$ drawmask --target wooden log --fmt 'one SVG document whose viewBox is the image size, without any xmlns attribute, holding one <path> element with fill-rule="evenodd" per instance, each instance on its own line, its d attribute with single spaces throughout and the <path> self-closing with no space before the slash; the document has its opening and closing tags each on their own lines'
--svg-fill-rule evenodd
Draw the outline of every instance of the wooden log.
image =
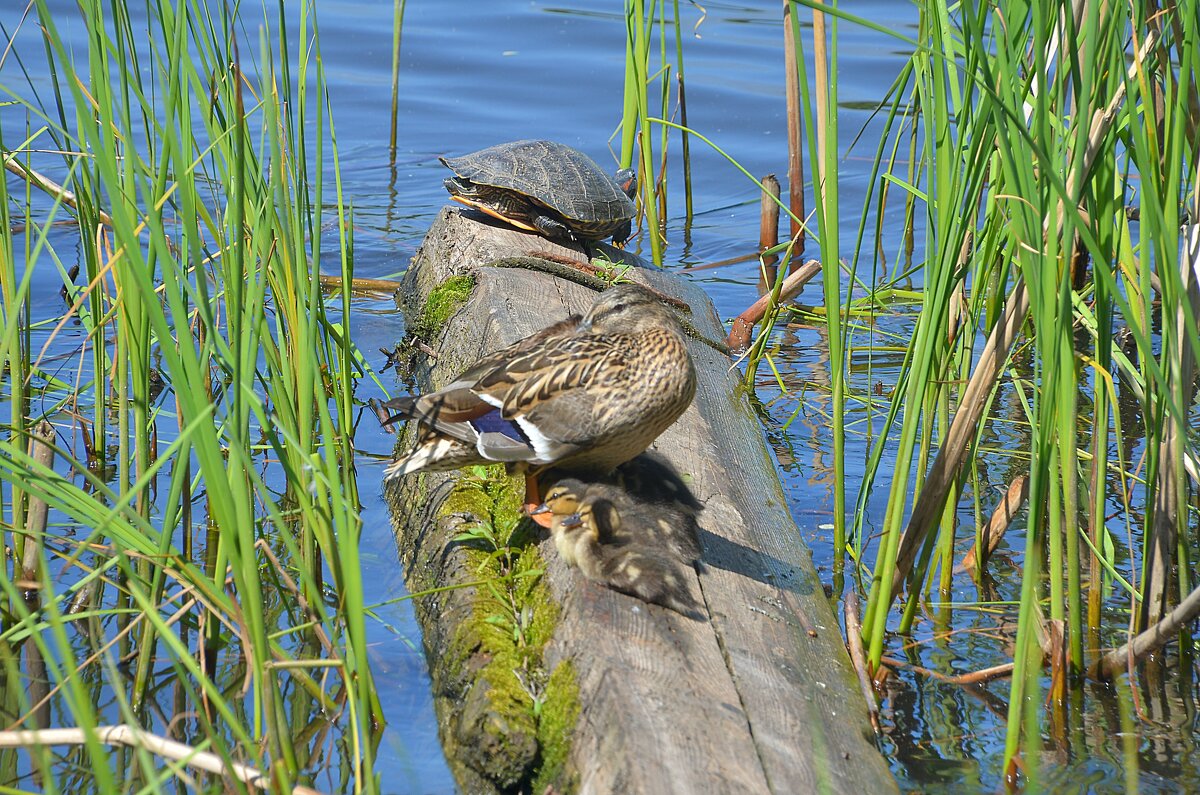
<svg viewBox="0 0 1200 795">
<path fill-rule="evenodd" d="M 865 705 L 849 663 L 835 616 L 792 518 L 756 417 L 741 393 L 727 357 L 698 339 L 688 343 L 700 377 L 694 405 L 651 448 L 674 466 L 704 507 L 700 519 L 704 566 L 691 585 L 709 613 L 701 622 L 611 591 L 587 580 L 558 560 L 548 539 L 541 542 L 549 589 L 560 606 L 559 620 L 545 653 L 548 668 L 569 661 L 578 689 L 578 717 L 568 753 L 569 783 L 581 792 L 776 792 L 889 792 L 897 787 L 874 743 Z M 450 207 L 437 217 L 405 277 L 405 301 L 421 307 L 432 289 L 454 276 L 474 275 L 470 300 L 448 323 L 440 340 L 429 340 L 439 355 L 420 376 L 423 388 L 444 383 L 475 358 L 592 305 L 594 290 L 530 268 L 488 267 L 488 263 L 515 257 L 581 258 L 579 253 Z M 430 474 L 409 478 L 392 497 L 399 546 L 413 590 L 469 580 L 436 507 L 453 476 Z M 470 589 L 438 594 L 418 602 L 448 755 L 455 756 L 453 732 L 460 722 L 466 684 L 441 681 L 446 642 L 469 609 Z M 726 336 L 710 301 L 699 287 L 654 269 L 636 269 L 629 276 L 689 303 L 691 326 L 711 342 Z M 459 778 L 466 791 L 479 789 L 478 767 Z M 633 255 L 606 248 L 614 259 L 635 260 Z"/>
</svg>

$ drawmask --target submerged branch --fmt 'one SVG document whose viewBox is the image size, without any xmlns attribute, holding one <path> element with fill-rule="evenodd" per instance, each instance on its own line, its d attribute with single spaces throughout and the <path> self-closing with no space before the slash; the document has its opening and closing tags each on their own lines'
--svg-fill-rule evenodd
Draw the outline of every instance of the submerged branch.
<svg viewBox="0 0 1200 795">
<path fill-rule="evenodd" d="M 94 733 L 101 742 L 108 745 L 121 745 L 141 748 L 162 757 L 180 762 L 197 769 L 223 776 L 229 776 L 264 791 L 271 788 L 272 780 L 268 775 L 250 766 L 234 762 L 226 763 L 216 754 L 198 750 L 182 743 L 122 724 L 96 727 Z M 51 745 L 84 745 L 89 733 L 81 727 L 10 731 L 0 731 L 0 748 L 9 748 Z M 295 795 L 320 795 L 318 790 L 298 785 L 290 790 Z"/>
<path fill-rule="evenodd" d="M 1126 670 L 1132 662 L 1140 661 L 1178 637 L 1179 630 L 1200 616 L 1200 586 L 1194 590 L 1176 607 L 1153 626 L 1137 635 L 1120 647 L 1105 654 L 1095 663 L 1089 673 L 1096 678 L 1109 679 Z"/>
<path fill-rule="evenodd" d="M 886 666 L 900 668 L 907 668 L 918 674 L 937 679 L 946 683 L 967 686 L 979 686 L 995 679 L 1010 676 L 1014 667 L 1014 663 L 1007 663 L 979 670 L 971 673 L 956 675 L 948 675 L 901 660 L 889 657 L 883 657 L 880 662 Z"/>
<path fill-rule="evenodd" d="M 78 201 L 75 193 L 36 171 L 27 167 L 16 160 L 14 152 L 4 152 L 4 166 L 7 170 L 37 187 L 73 209 L 78 210 Z M 104 211 L 97 208 L 96 212 L 99 220 L 109 227 L 113 226 L 112 218 Z"/>
<path fill-rule="evenodd" d="M 847 637 L 847 644 L 853 666 L 857 675 L 862 692 L 867 705 L 870 722 L 876 733 L 880 733 L 880 727 L 877 703 L 869 674 L 865 651 L 862 643 L 859 600 L 857 592 L 852 588 L 847 592 L 844 602 L 844 614 Z"/>
</svg>

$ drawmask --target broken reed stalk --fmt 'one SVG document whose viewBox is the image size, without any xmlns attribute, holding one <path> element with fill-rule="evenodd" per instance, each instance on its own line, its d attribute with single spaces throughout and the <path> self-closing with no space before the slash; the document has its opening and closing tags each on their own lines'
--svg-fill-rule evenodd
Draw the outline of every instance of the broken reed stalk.
<svg viewBox="0 0 1200 795">
<path fill-rule="evenodd" d="M 37 580 L 39 567 L 38 563 L 43 544 L 48 515 L 48 504 L 42 499 L 30 494 L 26 515 L 26 533 L 23 540 L 21 559 L 21 579 L 33 585 Z M 55 430 L 49 421 L 42 421 L 35 429 L 30 442 L 30 454 L 35 464 L 52 471 L 55 454 L 52 445 L 55 438 Z"/>
<path fill-rule="evenodd" d="M 789 207 L 791 211 L 790 236 L 797 241 L 794 255 L 797 259 L 803 255 L 805 243 L 800 219 L 806 218 L 804 196 L 804 177 L 800 130 L 801 126 L 798 66 L 796 59 L 796 46 L 790 17 L 793 9 L 791 0 L 784 0 L 785 78 L 785 89 L 788 136 L 788 159 Z"/>
<path fill-rule="evenodd" d="M 857 592 L 852 587 L 845 595 L 843 606 L 848 650 L 866 703 L 871 724 L 876 733 L 880 732 L 877 702 L 868 669 L 865 651 L 862 641 L 860 615 L 860 606 Z"/>
<path fill-rule="evenodd" d="M 781 186 L 775 174 L 768 174 L 762 178 L 762 184 L 765 190 L 761 193 L 760 206 L 760 224 L 759 251 L 760 255 L 770 251 L 778 246 L 779 242 L 778 226 L 780 211 L 780 204 Z M 773 264 L 778 261 L 778 257 L 773 253 L 769 253 L 764 259 L 769 264 Z"/>
<path fill-rule="evenodd" d="M 761 194 L 760 203 L 760 233 L 758 250 L 761 264 L 759 289 L 762 293 L 771 289 L 776 282 L 778 256 L 774 251 L 779 243 L 778 228 L 780 208 L 780 183 L 773 173 L 762 178 L 762 184 L 765 190 Z"/>
<path fill-rule="evenodd" d="M 1089 675 L 1099 679 L 1110 679 L 1125 671 L 1135 663 L 1143 659 L 1179 637 L 1179 631 L 1200 616 L 1200 587 L 1197 587 L 1172 610 L 1153 626 L 1143 631 L 1121 646 L 1103 655 L 1089 670 Z"/>
<path fill-rule="evenodd" d="M 218 754 L 198 750 L 185 744 L 122 724 L 94 727 L 93 735 L 103 744 L 135 747 L 200 770 L 222 776 L 228 776 L 263 791 L 271 789 L 274 783 L 272 777 L 251 766 L 235 762 L 226 763 Z M 0 731 L 0 748 L 16 748 L 55 745 L 82 745 L 87 742 L 89 733 L 81 727 L 51 729 Z M 320 791 L 297 784 L 289 790 L 294 795 L 321 795 Z"/>
<path fill-rule="evenodd" d="M 726 344 L 733 351 L 741 350 L 749 345 L 753 328 L 767 313 L 772 305 L 772 293 L 767 293 L 759 299 L 750 307 L 734 319 Z M 776 303 L 781 303 L 795 296 L 805 284 L 821 271 L 820 263 L 815 260 L 809 260 L 798 270 L 788 275 L 781 286 Z"/>
<path fill-rule="evenodd" d="M 971 572 L 981 572 L 988 560 L 999 544 L 1016 514 L 1023 506 L 1028 498 L 1029 490 L 1029 478 L 1025 475 L 1018 475 L 1011 483 L 1004 498 L 991 515 L 988 522 L 982 530 L 979 540 L 984 546 L 981 554 L 977 544 L 972 546 L 958 566 L 954 568 L 954 573 Z"/>
<path fill-rule="evenodd" d="M 937 679 L 946 683 L 967 686 L 978 686 L 990 681 L 1011 675 L 1014 667 L 1014 663 L 1008 663 L 983 669 L 972 673 L 956 675 L 948 675 L 891 657 L 884 657 L 880 659 L 882 665 L 894 668 L 906 668 L 922 675 Z"/>
</svg>

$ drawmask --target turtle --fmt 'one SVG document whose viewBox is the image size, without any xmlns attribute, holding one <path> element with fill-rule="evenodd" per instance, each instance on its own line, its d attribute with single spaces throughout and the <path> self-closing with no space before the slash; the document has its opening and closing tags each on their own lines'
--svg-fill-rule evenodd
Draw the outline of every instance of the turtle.
<svg viewBox="0 0 1200 795">
<path fill-rule="evenodd" d="M 611 178 L 587 155 L 567 145 L 547 140 L 523 140 L 495 145 L 460 157 L 439 157 L 440 162 L 455 173 L 443 182 L 452 199 L 520 228 L 559 241 L 576 241 L 583 245 L 611 237 L 618 246 L 628 239 L 635 210 L 636 175 L 631 169 L 621 169 Z"/>
</svg>

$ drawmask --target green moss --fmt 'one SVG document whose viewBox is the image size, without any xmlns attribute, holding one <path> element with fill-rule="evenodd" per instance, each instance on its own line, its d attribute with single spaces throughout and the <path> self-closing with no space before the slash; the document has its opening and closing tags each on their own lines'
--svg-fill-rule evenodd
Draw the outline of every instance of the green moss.
<svg viewBox="0 0 1200 795">
<path fill-rule="evenodd" d="M 414 333 L 423 338 L 429 338 L 441 330 L 453 314 L 467 301 L 476 282 L 473 275 L 452 276 L 430 291 L 419 319 L 413 328 Z"/>
<path fill-rule="evenodd" d="M 546 696 L 541 710 L 537 734 L 541 755 L 538 773 L 530 792 L 538 793 L 546 791 L 548 787 L 559 793 L 575 791 L 578 783 L 574 774 L 567 766 L 573 734 L 580 713 L 579 692 L 576 673 L 570 661 L 564 661 L 558 665 L 550 675 L 546 685 Z"/>
<path fill-rule="evenodd" d="M 464 472 L 440 508 L 439 515 L 471 514 L 480 524 L 458 536 L 473 577 L 486 583 L 476 588 L 469 619 L 457 627 L 445 661 L 453 679 L 464 683 L 466 693 L 458 715 L 454 754 L 502 790 L 526 789 L 530 780 L 558 781 L 563 777 L 578 698 L 572 668 L 559 665 L 551 675 L 544 670 L 543 651 L 558 622 L 558 608 L 539 574 L 544 565 L 537 547 L 537 528 L 520 514 L 524 482 L 508 476 L 498 467 L 473 467 Z"/>
</svg>

